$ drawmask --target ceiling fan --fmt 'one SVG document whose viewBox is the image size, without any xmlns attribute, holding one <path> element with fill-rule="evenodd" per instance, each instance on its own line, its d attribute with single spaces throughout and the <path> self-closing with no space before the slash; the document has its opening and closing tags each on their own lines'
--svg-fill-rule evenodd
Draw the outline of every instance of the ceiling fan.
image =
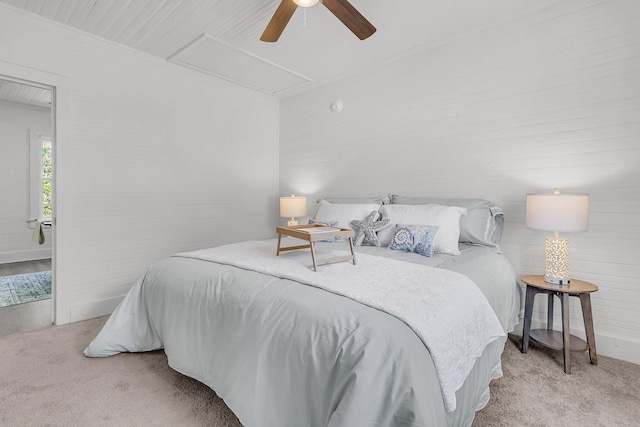
<svg viewBox="0 0 640 427">
<path fill-rule="evenodd" d="M 322 4 L 331 12 L 361 40 L 368 38 L 376 31 L 375 27 L 346 0 L 321 0 Z M 273 42 L 277 41 L 298 6 L 305 7 L 309 7 L 315 5 L 320 0 L 282 0 L 276 11 L 259 40 L 269 42 Z"/>
</svg>

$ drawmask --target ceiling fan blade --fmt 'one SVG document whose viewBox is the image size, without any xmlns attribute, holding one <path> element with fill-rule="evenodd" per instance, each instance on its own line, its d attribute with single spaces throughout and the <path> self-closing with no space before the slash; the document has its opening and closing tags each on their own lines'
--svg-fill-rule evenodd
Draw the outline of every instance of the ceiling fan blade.
<svg viewBox="0 0 640 427">
<path fill-rule="evenodd" d="M 265 30 L 260 38 L 261 41 L 270 42 L 276 42 L 282 33 L 298 6 L 291 0 L 282 0 L 271 19 Z"/>
<path fill-rule="evenodd" d="M 346 26 L 361 40 L 363 40 L 375 33 L 376 28 L 362 15 L 346 0 L 322 0 L 322 3 Z"/>
</svg>

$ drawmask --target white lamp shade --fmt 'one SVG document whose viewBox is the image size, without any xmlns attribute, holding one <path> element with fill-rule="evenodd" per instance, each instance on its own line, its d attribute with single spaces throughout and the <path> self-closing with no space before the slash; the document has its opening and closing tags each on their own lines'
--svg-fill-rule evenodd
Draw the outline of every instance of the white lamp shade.
<svg viewBox="0 0 640 427">
<path fill-rule="evenodd" d="M 295 196 L 293 195 L 289 197 L 280 197 L 280 217 L 301 217 L 307 215 L 307 202 L 305 196 Z"/>
<path fill-rule="evenodd" d="M 586 231 L 588 226 L 588 207 L 589 199 L 588 194 L 528 194 L 526 197 L 526 226 L 533 229 L 546 231 L 563 232 L 567 232 Z"/>
</svg>

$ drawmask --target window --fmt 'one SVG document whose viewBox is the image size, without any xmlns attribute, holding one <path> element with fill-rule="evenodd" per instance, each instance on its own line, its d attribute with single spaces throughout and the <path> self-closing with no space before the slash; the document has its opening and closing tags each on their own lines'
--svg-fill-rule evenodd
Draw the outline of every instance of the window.
<svg viewBox="0 0 640 427">
<path fill-rule="evenodd" d="M 36 131 L 30 131 L 30 220 L 39 219 L 42 221 L 51 221 L 52 215 L 52 141 L 50 136 L 45 133 Z"/>
</svg>

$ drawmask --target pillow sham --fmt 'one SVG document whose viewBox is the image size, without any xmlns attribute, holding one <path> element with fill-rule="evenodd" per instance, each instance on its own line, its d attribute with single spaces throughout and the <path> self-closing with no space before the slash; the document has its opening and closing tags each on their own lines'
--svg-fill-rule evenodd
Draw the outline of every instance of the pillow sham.
<svg viewBox="0 0 640 427">
<path fill-rule="evenodd" d="M 389 204 L 380 207 L 380 212 L 383 219 L 390 219 L 392 223 L 396 225 L 396 228 L 391 228 L 381 231 L 378 235 L 382 245 L 387 246 L 391 241 L 395 233 L 398 224 L 430 225 L 440 227 L 435 237 L 435 252 L 440 253 L 454 255 L 461 255 L 458 246 L 458 241 L 460 233 L 460 220 L 461 216 L 466 215 L 466 209 L 455 206 L 443 206 L 434 204 L 418 205 Z"/>
<path fill-rule="evenodd" d="M 436 234 L 440 227 L 434 226 L 408 225 L 399 225 L 394 236 L 389 244 L 388 249 L 393 250 L 397 250 L 407 252 L 413 252 L 428 257 L 433 255 L 435 247 L 434 243 Z"/>
<path fill-rule="evenodd" d="M 313 221 L 326 223 L 335 221 L 338 227 L 354 229 L 354 228 L 351 224 L 351 220 L 364 218 L 375 210 L 377 211 L 380 205 L 372 203 L 364 204 L 349 204 L 331 203 L 325 200 L 320 200 L 313 217 Z"/>
<path fill-rule="evenodd" d="M 356 231 L 354 238 L 354 244 L 357 246 L 361 246 L 362 244 L 381 247 L 381 243 L 377 236 L 377 232 L 383 230 L 391 225 L 390 220 L 388 219 L 377 221 L 379 214 L 378 210 L 374 210 L 363 220 L 354 220 L 350 222 L 354 227 Z"/>
<path fill-rule="evenodd" d="M 337 221 L 318 222 L 313 219 L 309 219 L 308 224 L 312 225 L 315 224 L 324 225 L 332 227 L 337 227 Z M 336 237 L 332 237 L 325 239 L 319 241 L 332 243 L 336 241 Z"/>
<path fill-rule="evenodd" d="M 452 199 L 429 197 L 404 197 L 396 195 L 391 195 L 391 204 L 421 205 L 426 204 L 436 204 L 446 206 L 458 206 L 467 209 L 467 215 L 460 218 L 460 242 L 489 247 L 500 253 L 500 249 L 499 244 L 501 240 L 504 224 L 504 216 L 502 210 L 492 202 L 484 199 Z"/>
</svg>

